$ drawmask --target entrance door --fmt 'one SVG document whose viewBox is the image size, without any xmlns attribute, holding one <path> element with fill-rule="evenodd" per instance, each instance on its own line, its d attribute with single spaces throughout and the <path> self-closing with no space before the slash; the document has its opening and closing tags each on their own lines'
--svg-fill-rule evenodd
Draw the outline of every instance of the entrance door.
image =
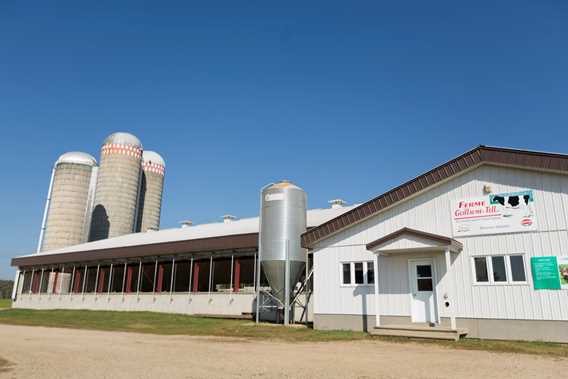
<svg viewBox="0 0 568 379">
<path fill-rule="evenodd" d="M 422 259 L 418 260 L 409 260 L 409 273 L 411 297 L 411 315 L 412 321 L 417 323 L 424 322 L 435 323 L 435 317 L 434 286 L 434 282 L 435 284 L 433 261 L 432 259 Z"/>
</svg>

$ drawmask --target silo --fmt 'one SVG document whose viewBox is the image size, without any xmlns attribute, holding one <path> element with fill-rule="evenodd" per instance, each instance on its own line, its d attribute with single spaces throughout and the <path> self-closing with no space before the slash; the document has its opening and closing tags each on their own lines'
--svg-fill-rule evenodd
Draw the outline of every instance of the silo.
<svg viewBox="0 0 568 379">
<path fill-rule="evenodd" d="M 163 190 L 165 167 L 165 163 L 163 159 L 158 153 L 151 151 L 144 151 L 142 157 L 142 174 L 138 212 L 138 224 L 137 231 L 145 232 L 149 230 L 155 230 L 159 229 L 160 223 L 160 218 Z"/>
<path fill-rule="evenodd" d="M 54 165 L 48 198 L 46 204 L 38 248 L 38 252 L 48 251 L 86 242 L 89 218 L 89 195 L 96 178 L 96 159 L 88 154 L 80 152 L 70 152 L 61 155 Z"/>
<path fill-rule="evenodd" d="M 134 232 L 141 173 L 142 145 L 138 138 L 131 134 L 119 132 L 112 134 L 106 138 L 101 149 L 100 165 L 97 180 L 94 204 L 91 223 L 90 236 L 91 241 L 114 237 Z"/>
<path fill-rule="evenodd" d="M 272 290 L 272 294 L 281 301 L 286 308 L 289 304 L 289 296 L 300 277 L 305 266 L 306 257 L 305 251 L 301 246 L 301 234 L 306 231 L 307 217 L 307 197 L 305 191 L 299 187 L 287 181 L 283 181 L 269 186 L 262 191 L 261 207 L 260 252 L 261 267 Z M 287 260 L 289 270 L 288 281 L 290 285 L 286 286 L 286 268 Z M 287 311 L 284 318 L 287 322 Z"/>
</svg>

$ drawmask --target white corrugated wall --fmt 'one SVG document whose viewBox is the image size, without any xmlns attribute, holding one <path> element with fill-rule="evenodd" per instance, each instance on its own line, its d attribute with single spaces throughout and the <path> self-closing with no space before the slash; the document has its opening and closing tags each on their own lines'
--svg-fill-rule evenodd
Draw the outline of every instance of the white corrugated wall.
<svg viewBox="0 0 568 379">
<path fill-rule="evenodd" d="M 483 185 L 490 184 L 494 193 L 512 192 L 528 189 L 534 190 L 536 219 L 539 228 L 537 232 L 465 237 L 457 238 L 464 246 L 463 251 L 454 257 L 453 270 L 456 298 L 451 300 L 456 307 L 457 317 L 476 318 L 556 320 L 568 320 L 568 290 L 533 290 L 530 268 L 530 256 L 568 255 L 568 176 L 510 168 L 484 165 L 470 171 L 321 242 L 314 251 L 315 282 L 314 309 L 315 314 L 349 314 L 374 313 L 374 287 L 345 287 L 340 285 L 340 261 L 373 260 L 373 254 L 365 250 L 366 244 L 403 227 L 407 227 L 452 237 L 451 204 L 459 199 L 482 196 Z M 528 285 L 473 285 L 471 257 L 477 255 L 524 253 Z M 407 261 L 410 256 L 381 257 L 379 272 L 381 292 L 380 304 L 381 314 L 409 316 L 408 274 Z M 439 279 L 445 275 L 444 257 L 437 257 L 436 264 Z M 438 295 L 438 302 L 443 303 L 444 283 L 442 279 Z M 445 316 L 445 307 L 439 306 L 441 316 Z"/>
</svg>

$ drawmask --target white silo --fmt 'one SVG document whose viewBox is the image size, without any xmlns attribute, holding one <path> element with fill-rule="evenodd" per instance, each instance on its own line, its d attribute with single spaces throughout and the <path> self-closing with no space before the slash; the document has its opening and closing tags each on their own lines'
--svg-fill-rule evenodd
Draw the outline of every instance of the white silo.
<svg viewBox="0 0 568 379">
<path fill-rule="evenodd" d="M 69 152 L 60 156 L 53 168 L 48 197 L 46 204 L 38 248 L 38 252 L 48 251 L 86 242 L 88 234 L 90 203 L 93 187 L 96 180 L 97 167 L 95 158 L 86 153 L 78 152 Z"/>
<path fill-rule="evenodd" d="M 165 166 L 164 159 L 158 153 L 151 151 L 144 151 L 142 157 L 142 174 L 138 214 L 139 221 L 137 230 L 143 232 L 150 230 L 155 230 L 159 229 L 164 180 Z"/>
<path fill-rule="evenodd" d="M 101 149 L 100 165 L 97 180 L 90 232 L 90 241 L 114 237 L 134 232 L 140 183 L 141 171 L 142 147 L 140 140 L 132 134 L 119 132 L 112 134 L 106 138 Z"/>
</svg>

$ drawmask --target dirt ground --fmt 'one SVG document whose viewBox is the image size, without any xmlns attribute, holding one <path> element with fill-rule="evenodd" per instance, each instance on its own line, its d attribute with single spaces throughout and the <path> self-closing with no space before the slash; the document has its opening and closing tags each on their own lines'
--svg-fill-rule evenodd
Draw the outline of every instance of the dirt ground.
<svg viewBox="0 0 568 379">
<path fill-rule="evenodd" d="M 9 371 L 0 371 L 0 378 L 102 378 L 179 378 L 423 378 L 556 378 L 565 377 L 568 370 L 568 360 L 528 355 L 456 350 L 437 346 L 408 343 L 403 344 L 380 341 L 366 341 L 311 343 L 295 343 L 243 340 L 238 339 L 159 335 L 0 325 L 0 356 L 11 363 Z"/>
</svg>

